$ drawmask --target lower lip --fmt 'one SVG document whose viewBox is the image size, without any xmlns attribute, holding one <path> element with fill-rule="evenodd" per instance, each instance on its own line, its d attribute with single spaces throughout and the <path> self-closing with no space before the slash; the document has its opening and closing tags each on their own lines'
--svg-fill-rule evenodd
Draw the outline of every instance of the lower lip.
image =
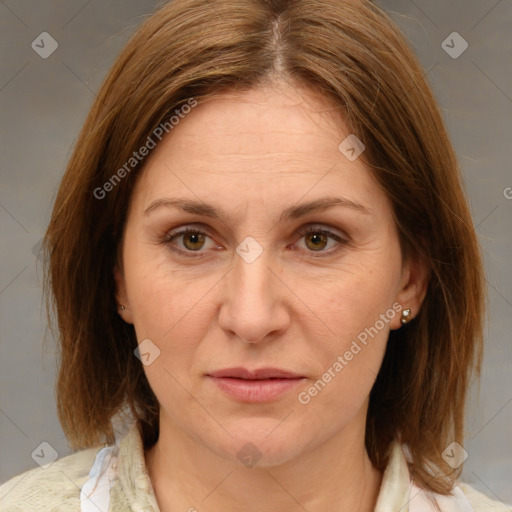
<svg viewBox="0 0 512 512">
<path fill-rule="evenodd" d="M 219 378 L 209 376 L 210 379 L 224 392 L 231 397 L 243 402 L 254 403 L 258 403 L 271 401 L 290 391 L 305 380 L 305 378 L 275 379 L 248 380 L 233 378 Z"/>
</svg>

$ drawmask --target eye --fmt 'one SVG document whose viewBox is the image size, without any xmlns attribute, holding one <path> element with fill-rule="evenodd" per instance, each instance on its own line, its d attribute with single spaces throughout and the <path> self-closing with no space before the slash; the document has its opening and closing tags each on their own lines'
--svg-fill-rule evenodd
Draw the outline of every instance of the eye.
<svg viewBox="0 0 512 512">
<path fill-rule="evenodd" d="M 339 251 L 343 246 L 348 244 L 348 241 L 332 231 L 316 226 L 308 226 L 297 233 L 303 237 L 305 237 L 305 245 L 310 251 L 307 252 L 314 252 L 327 253 L 327 255 L 331 255 Z M 333 240 L 337 242 L 337 246 L 333 249 L 325 251 L 324 249 L 329 244 L 329 239 Z"/>
<path fill-rule="evenodd" d="M 166 234 L 162 242 L 169 246 L 171 250 L 179 254 L 189 257 L 202 257 L 206 251 L 204 251 L 207 239 L 212 239 L 207 233 L 196 228 L 186 227 L 186 228 Z M 308 226 L 298 231 L 298 233 L 301 237 L 305 237 L 305 247 L 307 252 L 311 252 L 322 253 L 322 255 L 332 255 L 349 243 L 346 239 L 334 232 L 317 226 Z M 329 240 L 334 240 L 338 246 L 333 249 L 324 250 L 329 243 Z M 181 239 L 181 247 L 176 245 L 175 241 Z M 221 249 L 214 244 L 213 248 Z"/>
<path fill-rule="evenodd" d="M 176 232 L 172 232 L 165 236 L 163 242 L 167 244 L 174 251 L 180 254 L 193 257 L 198 257 L 202 256 L 201 248 L 203 249 L 207 238 L 211 238 L 206 233 L 197 229 L 187 227 L 186 228 Z M 174 246 L 173 245 L 174 240 L 180 238 L 182 239 L 182 248 Z M 191 254 L 193 253 L 199 253 L 197 254 Z"/>
</svg>

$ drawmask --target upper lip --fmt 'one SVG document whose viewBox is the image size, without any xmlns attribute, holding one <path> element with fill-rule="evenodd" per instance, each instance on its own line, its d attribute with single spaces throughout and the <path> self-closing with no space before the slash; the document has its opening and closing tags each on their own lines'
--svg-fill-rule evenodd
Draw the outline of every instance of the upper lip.
<svg viewBox="0 0 512 512">
<path fill-rule="evenodd" d="M 229 377 L 250 380 L 256 380 L 274 378 L 303 378 L 303 376 L 297 374 L 289 371 L 277 368 L 263 368 L 252 370 L 252 371 L 242 367 L 238 367 L 234 368 L 227 368 L 208 373 L 209 376 L 218 378 L 225 377 L 223 378 Z"/>
</svg>

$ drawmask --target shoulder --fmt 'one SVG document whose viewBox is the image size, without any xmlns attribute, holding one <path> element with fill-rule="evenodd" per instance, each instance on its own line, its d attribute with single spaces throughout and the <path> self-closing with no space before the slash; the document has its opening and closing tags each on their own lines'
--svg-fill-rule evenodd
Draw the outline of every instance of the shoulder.
<svg viewBox="0 0 512 512">
<path fill-rule="evenodd" d="M 80 512 L 80 491 L 83 484 L 87 481 L 91 467 L 97 454 L 102 447 L 98 446 L 77 452 L 57 460 L 45 468 L 40 467 L 29 470 L 12 478 L 0 486 L 0 511 L 5 512 L 24 512 L 36 510 L 40 512 L 50 511 L 55 512 Z"/>
<path fill-rule="evenodd" d="M 412 512 L 512 512 L 512 507 L 490 497 L 476 490 L 464 482 L 456 481 L 450 493 L 446 495 L 433 492 L 418 486 L 410 472 L 407 461 L 409 454 L 408 448 L 396 442 L 393 447 L 388 465 L 385 471 L 381 491 L 377 505 L 376 512 L 387 512 L 391 510 L 402 510 Z"/>
<path fill-rule="evenodd" d="M 458 483 L 458 486 L 464 494 L 464 495 L 471 505 L 474 512 L 512 512 L 512 507 L 501 502 L 492 499 L 486 495 L 476 490 L 467 484 L 462 483 Z"/>
</svg>

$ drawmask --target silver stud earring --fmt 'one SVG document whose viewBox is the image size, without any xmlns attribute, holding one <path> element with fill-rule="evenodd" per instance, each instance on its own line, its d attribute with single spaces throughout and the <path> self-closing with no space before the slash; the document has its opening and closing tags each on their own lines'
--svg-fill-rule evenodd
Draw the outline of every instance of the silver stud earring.
<svg viewBox="0 0 512 512">
<path fill-rule="evenodd" d="M 401 323 L 404 324 L 408 323 L 412 318 L 411 317 L 411 309 L 404 309 L 401 314 Z"/>
<path fill-rule="evenodd" d="M 123 311 L 127 308 L 123 305 L 120 305 L 120 310 Z"/>
</svg>

